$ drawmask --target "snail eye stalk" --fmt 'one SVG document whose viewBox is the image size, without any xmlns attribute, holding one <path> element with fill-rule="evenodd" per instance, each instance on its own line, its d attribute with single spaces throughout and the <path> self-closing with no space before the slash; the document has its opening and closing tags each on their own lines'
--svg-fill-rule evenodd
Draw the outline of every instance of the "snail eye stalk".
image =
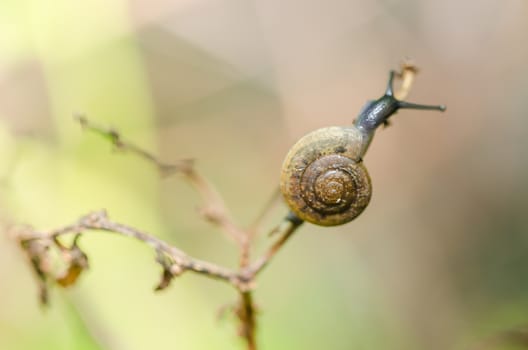
<svg viewBox="0 0 528 350">
<path fill-rule="evenodd" d="M 395 73 L 395 71 L 391 70 L 389 74 L 389 78 L 386 90 L 384 95 L 392 97 L 393 95 L 393 84 Z"/>
<path fill-rule="evenodd" d="M 401 109 L 406 109 L 427 110 L 435 110 L 442 111 L 442 112 L 446 110 L 446 107 L 443 105 L 428 105 L 416 104 L 403 101 L 398 101 L 398 108 Z"/>
</svg>

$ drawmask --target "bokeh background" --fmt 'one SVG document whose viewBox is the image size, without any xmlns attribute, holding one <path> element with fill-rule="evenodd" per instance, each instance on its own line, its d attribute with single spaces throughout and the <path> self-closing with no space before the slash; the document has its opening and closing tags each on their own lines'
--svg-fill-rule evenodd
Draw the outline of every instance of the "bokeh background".
<svg viewBox="0 0 528 350">
<path fill-rule="evenodd" d="M 447 113 L 401 111 L 388 129 L 379 130 L 365 160 L 374 184 L 373 202 L 359 218 L 344 227 L 327 228 L 305 225 L 260 278 L 256 296 L 260 307 L 259 340 L 263 349 L 528 349 L 528 247 L 528 2 L 520 0 L 414 1 L 319 0 L 261 1 L 223 0 L 117 0 L 67 1 L 4 0 L 0 5 L 0 213 L 3 224 L 30 224 L 42 230 L 65 224 L 92 210 L 106 208 L 113 219 L 153 232 L 198 257 L 235 267 L 237 250 L 196 213 L 199 197 L 179 178 L 161 179 L 153 168 L 138 158 L 114 153 L 110 145 L 95 135 L 83 133 L 70 116 L 81 111 L 94 121 L 120 130 L 127 138 L 169 160 L 197 158 L 197 168 L 217 186 L 241 224 L 249 225 L 277 186 L 282 158 L 296 138 L 317 127 L 350 124 L 366 100 L 380 96 L 385 86 L 389 68 L 396 68 L 403 57 L 410 56 L 422 67 L 408 101 L 447 104 Z M 232 318 L 217 320 L 216 311 L 236 298 L 227 285 L 189 274 L 177 279 L 170 289 L 156 295 L 152 291 L 160 272 L 149 249 L 131 240 L 110 236 L 85 237 L 81 243 L 90 256 L 91 269 L 71 291 L 52 290 L 51 307 L 44 311 L 38 306 L 36 284 L 23 256 L 7 235 L 0 235 L 0 349 L 241 349 Z M 279 202 L 265 226 L 270 229 L 287 211 Z M 263 235 L 257 251 L 269 240 Z"/>
</svg>

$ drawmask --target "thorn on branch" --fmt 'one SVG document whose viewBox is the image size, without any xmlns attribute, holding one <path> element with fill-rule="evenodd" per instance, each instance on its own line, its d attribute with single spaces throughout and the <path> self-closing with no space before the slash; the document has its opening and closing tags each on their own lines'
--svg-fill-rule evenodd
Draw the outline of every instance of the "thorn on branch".
<svg viewBox="0 0 528 350">
<path fill-rule="evenodd" d="M 203 206 L 199 208 L 198 209 L 199 214 L 206 220 L 214 224 L 221 225 L 224 217 L 224 214 L 222 209 L 211 205 L 206 205 L 208 206 Z"/>
<path fill-rule="evenodd" d="M 79 221 L 80 226 L 85 227 L 90 227 L 94 229 L 98 229 L 103 228 L 103 223 L 107 221 L 108 220 L 108 216 L 106 210 L 101 210 L 92 212 L 87 215 L 83 216 Z"/>
<path fill-rule="evenodd" d="M 157 250 L 157 255 L 156 260 L 163 268 L 161 280 L 155 288 L 155 291 L 160 291 L 166 289 L 170 284 L 174 278 L 181 275 L 185 270 L 171 259 L 166 254 L 159 250 Z"/>
</svg>

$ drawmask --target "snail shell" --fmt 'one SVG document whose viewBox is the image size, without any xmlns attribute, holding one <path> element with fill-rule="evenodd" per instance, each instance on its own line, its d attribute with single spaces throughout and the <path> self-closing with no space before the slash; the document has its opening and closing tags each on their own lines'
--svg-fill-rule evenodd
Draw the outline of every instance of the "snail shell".
<svg viewBox="0 0 528 350">
<path fill-rule="evenodd" d="M 367 206 L 371 197 L 372 188 L 370 178 L 361 158 L 369 144 L 370 138 L 354 126 L 348 127 L 328 127 L 311 132 L 299 140 L 290 150 L 283 164 L 281 178 L 281 190 L 286 201 L 291 210 L 301 219 L 318 225 L 327 226 L 341 225 L 355 219 Z"/>
</svg>

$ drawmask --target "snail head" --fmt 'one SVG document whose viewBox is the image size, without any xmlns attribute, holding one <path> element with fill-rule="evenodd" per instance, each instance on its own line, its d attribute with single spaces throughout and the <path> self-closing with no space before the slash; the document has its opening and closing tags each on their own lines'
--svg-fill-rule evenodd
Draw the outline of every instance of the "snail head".
<svg viewBox="0 0 528 350">
<path fill-rule="evenodd" d="M 357 128 L 365 132 L 370 133 L 374 131 L 379 125 L 387 125 L 389 117 L 396 113 L 400 109 L 434 110 L 445 111 L 446 107 L 442 105 L 426 105 L 411 103 L 404 101 L 397 100 L 394 96 L 393 89 L 393 84 L 395 72 L 391 70 L 386 90 L 383 96 L 376 100 L 367 102 L 354 123 Z"/>
</svg>

